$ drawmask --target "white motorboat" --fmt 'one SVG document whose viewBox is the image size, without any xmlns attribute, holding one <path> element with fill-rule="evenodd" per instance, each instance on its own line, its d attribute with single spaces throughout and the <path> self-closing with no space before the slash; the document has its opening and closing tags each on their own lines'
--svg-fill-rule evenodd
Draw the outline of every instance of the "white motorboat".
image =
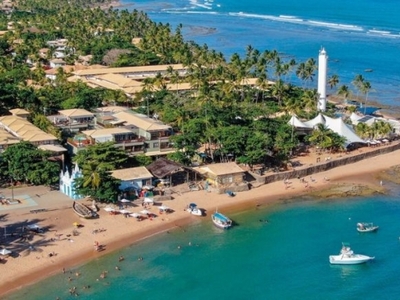
<svg viewBox="0 0 400 300">
<path fill-rule="evenodd" d="M 374 232 L 378 230 L 379 228 L 379 226 L 374 226 L 374 224 L 372 223 L 357 223 L 357 231 L 360 232 Z"/>
<path fill-rule="evenodd" d="M 211 216 L 214 224 L 216 226 L 223 229 L 227 229 L 231 227 L 232 225 L 232 220 L 229 219 L 229 218 L 222 214 L 217 212 L 216 212 Z"/>
<path fill-rule="evenodd" d="M 354 253 L 348 245 L 343 244 L 343 246 L 339 255 L 330 255 L 329 258 L 330 264 L 338 264 L 349 265 L 366 263 L 367 262 L 374 259 L 376 257 L 372 257 L 360 254 L 354 254 Z"/>
<path fill-rule="evenodd" d="M 203 214 L 202 210 L 198 208 L 196 204 L 195 203 L 191 203 L 187 206 L 186 211 L 194 215 L 198 216 L 202 216 Z"/>
</svg>

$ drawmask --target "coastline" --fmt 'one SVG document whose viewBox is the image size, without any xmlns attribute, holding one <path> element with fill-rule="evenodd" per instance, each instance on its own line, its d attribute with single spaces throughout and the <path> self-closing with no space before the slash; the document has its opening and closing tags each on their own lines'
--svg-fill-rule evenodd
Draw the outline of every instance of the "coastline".
<svg viewBox="0 0 400 300">
<path fill-rule="evenodd" d="M 62 272 L 63 268 L 67 269 L 76 268 L 87 262 L 138 242 L 151 236 L 176 228 L 180 228 L 195 222 L 206 222 L 210 221 L 209 215 L 217 208 L 225 213 L 237 212 L 267 205 L 271 205 L 308 197 L 316 199 L 329 197 L 326 191 L 335 190 L 331 197 L 335 197 L 342 192 L 344 196 L 350 196 L 345 190 L 354 190 L 356 195 L 367 186 L 371 192 L 384 193 L 384 187 L 380 186 L 380 172 L 384 171 L 399 164 L 400 150 L 389 153 L 313 175 L 315 181 L 306 188 L 298 179 L 293 179 L 288 189 L 282 182 L 276 182 L 260 186 L 249 191 L 239 193 L 234 197 L 198 191 L 177 195 L 174 200 L 163 202 L 175 211 L 170 215 L 160 215 L 152 220 L 146 220 L 138 222 L 132 218 L 125 218 L 121 215 L 111 216 L 101 208 L 99 219 L 89 220 L 78 219 L 70 207 L 66 204 L 62 209 L 46 211 L 40 215 L 41 225 L 52 227 L 57 234 L 61 234 L 65 237 L 74 230 L 72 223 L 78 221 L 83 225 L 78 236 L 74 237 L 72 243 L 68 237 L 45 245 L 42 252 L 14 258 L 10 258 L 4 266 L 8 269 L 8 277 L 0 283 L 0 296 L 11 293 L 16 290 L 35 283 L 54 274 Z M 200 218 L 189 214 L 182 210 L 186 205 L 193 201 L 207 211 L 207 216 Z M 22 217 L 26 219 L 27 210 L 8 211 L 7 222 L 20 222 Z M 105 250 L 101 252 L 93 251 L 93 241 L 98 241 L 105 246 Z M 94 234 L 92 230 L 97 227 L 106 228 L 105 232 Z M 53 238 L 53 234 L 50 230 L 44 234 L 46 239 Z M 46 255 L 51 252 L 57 253 L 52 258 Z M 153 206 L 150 210 L 158 213 L 157 207 Z M 131 211 L 138 211 L 142 208 L 137 207 Z M 323 179 L 329 176 L 329 182 Z"/>
</svg>

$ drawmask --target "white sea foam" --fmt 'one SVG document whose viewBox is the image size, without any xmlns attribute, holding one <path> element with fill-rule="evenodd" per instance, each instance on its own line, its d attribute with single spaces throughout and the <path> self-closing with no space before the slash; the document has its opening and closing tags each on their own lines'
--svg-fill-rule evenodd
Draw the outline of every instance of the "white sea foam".
<svg viewBox="0 0 400 300">
<path fill-rule="evenodd" d="M 355 25 L 344 24 L 336 23 L 325 22 L 309 20 L 309 21 L 306 22 L 314 26 L 318 26 L 328 28 L 341 29 L 355 31 L 363 31 L 363 28 L 359 26 Z"/>
<path fill-rule="evenodd" d="M 213 12 L 197 11 L 189 11 L 191 10 L 187 11 L 184 13 L 191 14 L 196 14 L 211 15 L 216 15 L 219 13 L 212 11 Z"/>
<path fill-rule="evenodd" d="M 212 9 L 212 4 L 208 3 L 207 1 L 203 3 L 199 3 L 197 0 L 190 0 L 190 4 L 195 7 L 199 7 L 207 9 Z"/>
<path fill-rule="evenodd" d="M 368 33 L 379 34 L 389 34 L 392 32 L 388 31 L 379 30 L 371 29 L 373 30 L 368 30 Z"/>
<path fill-rule="evenodd" d="M 298 23 L 303 22 L 303 19 L 301 19 L 293 17 L 283 16 L 285 17 L 279 16 L 267 15 L 251 14 L 240 12 L 238 13 L 229 13 L 229 15 L 234 16 L 244 17 L 253 18 L 263 19 L 276 21 L 280 21 L 294 23 Z"/>
<path fill-rule="evenodd" d="M 378 30 L 372 29 L 373 30 L 368 30 L 367 33 L 368 34 L 376 36 L 378 36 L 390 38 L 400 38 L 400 35 L 392 33 L 389 31 Z"/>
</svg>

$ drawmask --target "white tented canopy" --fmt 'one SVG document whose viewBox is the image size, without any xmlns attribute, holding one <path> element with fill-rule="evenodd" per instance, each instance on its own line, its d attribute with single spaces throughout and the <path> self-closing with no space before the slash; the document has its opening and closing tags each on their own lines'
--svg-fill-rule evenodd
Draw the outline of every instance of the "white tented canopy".
<svg viewBox="0 0 400 300">
<path fill-rule="evenodd" d="M 365 143 L 365 141 L 358 137 L 351 127 L 344 122 L 341 118 L 336 118 L 336 119 L 325 116 L 320 113 L 314 119 L 304 122 L 298 121 L 303 125 L 299 126 L 293 125 L 297 128 L 299 127 L 304 128 L 308 128 L 313 129 L 316 125 L 321 124 L 325 125 L 329 129 L 342 136 L 346 138 L 346 142 L 345 144 L 346 148 L 349 144 L 356 143 Z"/>
<path fill-rule="evenodd" d="M 351 120 L 353 124 L 357 124 L 358 123 L 358 119 L 359 120 L 364 116 L 361 116 L 353 112 L 350 116 L 350 120 Z"/>
<path fill-rule="evenodd" d="M 358 137 L 356 133 L 340 118 L 335 119 L 329 118 L 327 124 L 326 122 L 325 126 L 333 131 L 338 134 L 345 137 L 346 141 L 345 146 L 348 146 L 349 144 L 356 143 L 364 143 L 366 142 L 359 137 Z"/>
<path fill-rule="evenodd" d="M 314 119 L 304 122 L 305 126 L 309 128 L 313 128 L 317 125 L 319 124 L 323 124 L 326 125 L 326 116 L 323 116 L 320 112 Z"/>
<path fill-rule="evenodd" d="M 294 115 L 293 115 L 289 121 L 288 124 L 297 128 L 307 128 L 309 127 L 302 122 Z"/>
</svg>

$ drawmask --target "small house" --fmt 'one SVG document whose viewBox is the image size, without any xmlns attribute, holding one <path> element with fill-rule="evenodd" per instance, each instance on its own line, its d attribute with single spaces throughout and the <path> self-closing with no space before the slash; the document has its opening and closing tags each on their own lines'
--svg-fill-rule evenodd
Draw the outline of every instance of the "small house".
<svg viewBox="0 0 400 300">
<path fill-rule="evenodd" d="M 197 171 L 204 176 L 208 184 L 220 190 L 228 189 L 231 190 L 237 190 L 235 187 L 242 185 L 245 185 L 244 179 L 245 171 L 241 168 L 234 162 L 229 162 L 225 163 L 218 163 L 192 168 Z"/>
</svg>

